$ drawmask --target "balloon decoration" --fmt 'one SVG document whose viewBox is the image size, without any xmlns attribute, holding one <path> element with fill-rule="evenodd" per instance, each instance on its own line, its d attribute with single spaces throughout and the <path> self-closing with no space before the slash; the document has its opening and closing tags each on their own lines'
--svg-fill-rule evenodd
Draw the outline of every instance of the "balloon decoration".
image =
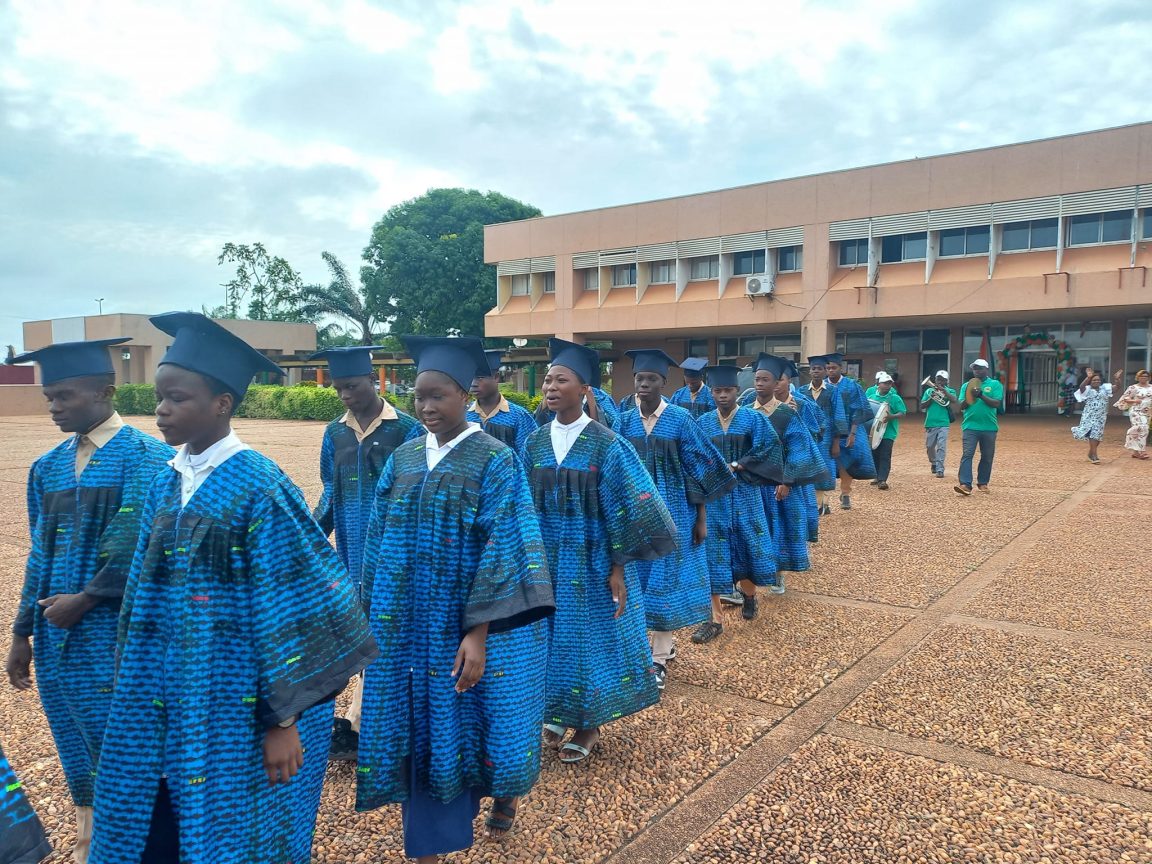
<svg viewBox="0 0 1152 864">
<path fill-rule="evenodd" d="M 1002 351 L 998 352 L 998 358 L 1002 368 L 1007 368 L 1009 360 L 1015 357 L 1024 348 L 1039 346 L 1051 347 L 1057 354 L 1056 381 L 1061 380 L 1068 369 L 1072 367 L 1075 361 L 1075 355 L 1073 350 L 1065 341 L 1055 339 L 1045 332 L 1037 332 L 1019 336 L 1007 343 Z"/>
</svg>

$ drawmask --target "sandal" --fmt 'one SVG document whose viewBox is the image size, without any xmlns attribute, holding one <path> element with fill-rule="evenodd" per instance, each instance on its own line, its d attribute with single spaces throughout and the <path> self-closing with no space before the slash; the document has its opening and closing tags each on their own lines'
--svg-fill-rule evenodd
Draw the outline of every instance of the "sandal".
<svg viewBox="0 0 1152 864">
<path fill-rule="evenodd" d="M 559 761 L 565 764 L 576 764 L 587 759 L 595 749 L 599 741 L 600 735 L 599 730 L 596 730 L 596 737 L 592 740 L 591 745 L 587 747 L 577 744 L 572 741 L 566 742 L 560 749 L 560 754 Z M 575 758 L 564 758 L 566 752 L 576 753 Z"/>
<path fill-rule="evenodd" d="M 485 825 L 489 830 L 489 839 L 496 840 L 503 839 L 510 831 L 513 826 L 518 810 L 518 798 L 493 798 L 491 809 L 489 814 L 485 821 Z"/>
<path fill-rule="evenodd" d="M 568 731 L 567 728 L 551 723 L 547 723 L 542 726 L 545 734 L 545 742 L 550 745 L 558 745 L 563 739 Z M 548 736 L 552 736 L 550 739 Z"/>
</svg>

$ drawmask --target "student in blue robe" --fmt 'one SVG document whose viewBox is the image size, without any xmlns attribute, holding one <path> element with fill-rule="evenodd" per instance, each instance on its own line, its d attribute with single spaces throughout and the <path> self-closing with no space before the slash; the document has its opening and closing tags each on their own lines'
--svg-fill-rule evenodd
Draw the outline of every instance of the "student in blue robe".
<svg viewBox="0 0 1152 864">
<path fill-rule="evenodd" d="M 655 561 L 634 561 L 626 565 L 638 574 L 645 599 L 647 625 L 651 632 L 653 661 L 658 683 L 663 690 L 669 660 L 674 656 L 674 630 L 702 623 L 710 618 L 710 581 L 705 542 L 707 535 L 706 503 L 731 492 L 737 481 L 731 469 L 686 410 L 667 403 L 661 396 L 669 368 L 676 362 L 660 349 L 641 349 L 625 352 L 632 359 L 638 408 L 623 415 L 618 432 L 631 442 L 652 477 L 677 527 L 677 552 Z"/>
<path fill-rule="evenodd" d="M 24 794 L 21 783 L 13 771 L 4 754 L 0 748 L 0 864 L 36 864 L 52 854 L 52 850 L 46 838 L 43 827 Z"/>
<path fill-rule="evenodd" d="M 479 424 L 484 432 L 511 447 L 518 457 L 522 454 L 528 438 L 538 427 L 535 418 L 525 409 L 513 403 L 509 403 L 499 390 L 502 350 L 486 350 L 487 365 L 483 371 L 487 370 L 487 374 L 478 374 L 471 387 L 474 400 L 467 410 L 467 421 Z"/>
<path fill-rule="evenodd" d="M 366 672 L 357 782 L 357 809 L 366 810 L 401 802 L 406 854 L 424 861 L 471 846 L 472 824 L 483 795 L 495 798 L 487 822 L 492 837 L 501 837 L 511 828 L 520 796 L 528 792 L 539 774 L 547 660 L 547 618 L 554 610 L 552 583 L 523 467 L 510 448 L 465 420 L 471 382 L 486 363 L 481 340 L 474 337 L 444 338 L 401 337 L 416 365 L 415 414 L 429 432 L 424 439 L 407 442 L 395 451 L 380 480 L 365 552 L 364 590 L 371 626 L 383 655 Z"/>
<path fill-rule="evenodd" d="M 644 600 L 636 573 L 625 568 L 627 561 L 656 559 L 675 551 L 675 528 L 650 475 L 628 442 L 584 414 L 581 405 L 596 359 L 595 351 L 554 338 L 550 343 L 552 362 L 544 380 L 544 399 L 556 418 L 533 434 L 527 447 L 529 482 L 554 582 L 557 610 L 552 619 L 547 681 L 546 740 L 555 745 L 572 729 L 574 735 L 560 747 L 560 762 L 575 763 L 586 759 L 600 739 L 602 725 L 649 707 L 660 698 L 646 634 Z"/>
<path fill-rule="evenodd" d="M 843 375 L 843 354 L 836 353 L 825 356 L 827 383 L 831 393 L 833 435 L 830 453 L 837 463 L 840 485 L 840 503 L 842 509 L 851 510 L 851 494 L 853 479 L 875 479 L 875 468 L 867 426 L 873 415 L 864 390 L 855 380 Z"/>
<path fill-rule="evenodd" d="M 709 386 L 704 383 L 704 370 L 707 365 L 707 359 L 693 357 L 687 357 L 680 366 L 686 384 L 674 392 L 669 401 L 673 404 L 688 410 L 694 419 L 716 408 Z"/>
<path fill-rule="evenodd" d="M 388 458 L 398 445 L 424 433 L 414 417 L 396 409 L 378 393 L 376 376 L 372 364 L 372 352 L 381 346 L 356 346 L 330 349 L 314 353 L 309 359 L 326 359 L 332 385 L 347 410 L 325 428 L 321 447 L 320 468 L 323 491 L 313 515 L 326 534 L 334 533 L 337 551 L 357 590 L 360 583 L 364 540 L 373 505 L 376 483 Z M 331 758 L 354 761 L 358 742 L 363 677 L 355 678 L 352 700 L 344 716 L 335 720 L 331 750 Z"/>
<path fill-rule="evenodd" d="M 114 374 L 108 346 L 127 342 L 126 338 L 51 345 L 13 359 L 16 363 L 36 361 L 40 367 L 42 387 L 54 424 L 71 436 L 35 461 L 29 474 L 26 494 L 32 543 L 7 663 L 8 678 L 17 689 L 29 689 L 33 649 L 38 690 L 77 813 L 77 838 L 73 858 L 85 862 L 91 841 L 94 781 L 112 697 L 118 616 L 139 529 L 142 506 L 151 482 L 173 453 L 171 448 L 125 424 L 114 410 Z"/>
<path fill-rule="evenodd" d="M 117 679 L 97 779 L 92 864 L 126 864 L 308 861 L 331 737 L 334 697 L 377 653 L 351 580 L 295 485 L 271 460 L 246 446 L 231 429 L 231 418 L 255 373 L 281 370 L 222 326 L 197 313 L 173 312 L 149 319 L 174 339 L 156 371 L 157 423 L 167 441 L 181 448 L 149 490 L 121 616 Z"/>
<path fill-rule="evenodd" d="M 808 530 L 810 502 L 798 487 L 816 483 L 824 476 L 826 470 L 819 446 L 799 415 L 797 406 L 789 388 L 787 377 L 789 360 L 762 352 L 756 362 L 755 384 L 757 398 L 754 409 L 764 415 L 774 427 L 783 445 L 783 475 L 781 483 L 763 486 L 764 501 L 776 546 L 778 571 L 806 571 L 810 565 L 808 549 Z M 771 592 L 784 593 L 784 577 L 780 572 Z"/>
<path fill-rule="evenodd" d="M 731 592 L 735 582 L 742 601 L 744 620 L 753 620 L 757 614 L 756 587 L 776 584 L 776 553 L 761 488 L 766 483 L 779 483 L 783 475 L 783 448 L 773 426 L 757 412 L 737 405 L 739 366 L 708 366 L 704 371 L 717 409 L 702 415 L 698 421 L 701 431 L 717 448 L 735 473 L 738 482 L 732 492 L 707 503 L 708 531 L 706 543 L 712 600 L 712 617 L 697 628 L 691 640 L 702 645 L 722 634 L 720 599 Z"/>
<path fill-rule="evenodd" d="M 830 494 L 835 491 L 838 472 L 836 461 L 832 454 L 832 441 L 834 437 L 834 431 L 832 394 L 835 388 L 828 385 L 826 379 L 826 355 L 813 355 L 808 358 L 810 382 L 802 388 L 803 394 L 813 401 L 822 412 L 820 424 L 820 439 L 821 449 L 828 471 L 827 479 L 819 483 L 815 487 L 819 494 L 818 511 L 820 516 L 831 515 L 829 500 Z"/>
<path fill-rule="evenodd" d="M 806 389 L 797 387 L 796 383 L 799 379 L 799 370 L 794 361 L 788 361 L 784 375 L 777 389 L 787 395 L 790 403 L 812 436 L 819 450 L 823 451 L 821 442 L 826 421 L 824 413 L 810 397 Z M 796 489 L 802 496 L 807 513 L 807 538 L 809 543 L 819 542 L 819 506 L 817 496 L 818 484 L 805 484 Z M 832 481 L 829 477 L 819 486 L 828 486 Z"/>
<path fill-rule="evenodd" d="M 584 396 L 584 410 L 595 420 L 610 429 L 615 429 L 622 411 L 616 404 L 608 393 L 601 388 L 601 371 L 598 363 L 593 371 L 593 378 L 589 385 L 588 393 Z M 540 426 L 547 425 L 554 417 L 554 412 L 550 411 L 542 400 L 535 413 L 536 422 Z"/>
</svg>

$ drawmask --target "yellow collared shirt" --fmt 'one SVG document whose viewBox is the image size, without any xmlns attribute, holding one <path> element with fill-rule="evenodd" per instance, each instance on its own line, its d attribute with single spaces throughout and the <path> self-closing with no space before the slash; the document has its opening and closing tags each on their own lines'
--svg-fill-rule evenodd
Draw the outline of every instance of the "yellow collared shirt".
<svg viewBox="0 0 1152 864">
<path fill-rule="evenodd" d="M 485 423 L 495 415 L 502 412 L 509 413 L 510 409 L 509 405 L 505 397 L 502 394 L 499 401 L 491 412 L 485 412 L 476 400 L 473 402 L 469 410 L 473 411 L 481 418 L 481 422 Z"/>
<path fill-rule="evenodd" d="M 396 411 L 389 402 L 381 397 L 381 411 L 366 429 L 361 429 L 353 413 L 348 410 L 340 421 L 348 426 L 354 433 L 359 443 L 371 435 L 383 422 L 397 419 Z"/>
<path fill-rule="evenodd" d="M 122 418 L 114 411 L 108 419 L 87 433 L 76 436 L 76 456 L 75 473 L 78 480 L 96 451 L 109 443 L 124 425 Z"/>
</svg>

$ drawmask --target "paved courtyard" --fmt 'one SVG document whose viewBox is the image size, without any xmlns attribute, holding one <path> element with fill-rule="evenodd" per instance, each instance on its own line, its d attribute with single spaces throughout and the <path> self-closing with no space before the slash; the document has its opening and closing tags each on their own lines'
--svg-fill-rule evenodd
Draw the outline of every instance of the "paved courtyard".
<svg viewBox="0 0 1152 864">
<path fill-rule="evenodd" d="M 540 783 L 522 805 L 516 829 L 504 844 L 481 842 L 459 862 L 610 862 L 616 864 L 712 864 L 716 862 L 1152 862 L 1152 490 L 1152 466 L 1129 459 L 1120 446 L 1127 421 L 1113 417 L 1100 452 L 1104 464 L 1091 465 L 1063 419 L 1006 419 L 990 494 L 961 498 L 953 493 L 960 430 L 953 429 L 946 481 L 930 476 L 916 420 L 907 422 L 895 450 L 890 492 L 859 486 L 852 510 L 823 519 L 810 573 L 791 575 L 786 597 L 763 596 L 761 618 L 749 625 L 729 611 L 723 636 L 708 646 L 693 646 L 683 633 L 661 705 L 607 728 L 599 749 L 584 766 L 564 766 L 547 750 Z M 69 849 L 72 811 L 36 693 L 16 693 L 5 683 L 0 692 L 2 742 L 58 848 Z M 27 546 L 23 483 L 33 457 L 61 438 L 46 417 L 0 418 L 0 599 L 9 621 L 18 596 Z M 329 864 L 401 860 L 398 810 L 354 813 L 352 766 L 331 765 L 316 836 L 315 860 Z M 236 428 L 246 441 L 279 461 L 314 503 L 320 492 L 317 465 L 322 424 L 240 420 Z M 152 431 L 150 418 L 132 418 L 142 428 Z"/>
</svg>

